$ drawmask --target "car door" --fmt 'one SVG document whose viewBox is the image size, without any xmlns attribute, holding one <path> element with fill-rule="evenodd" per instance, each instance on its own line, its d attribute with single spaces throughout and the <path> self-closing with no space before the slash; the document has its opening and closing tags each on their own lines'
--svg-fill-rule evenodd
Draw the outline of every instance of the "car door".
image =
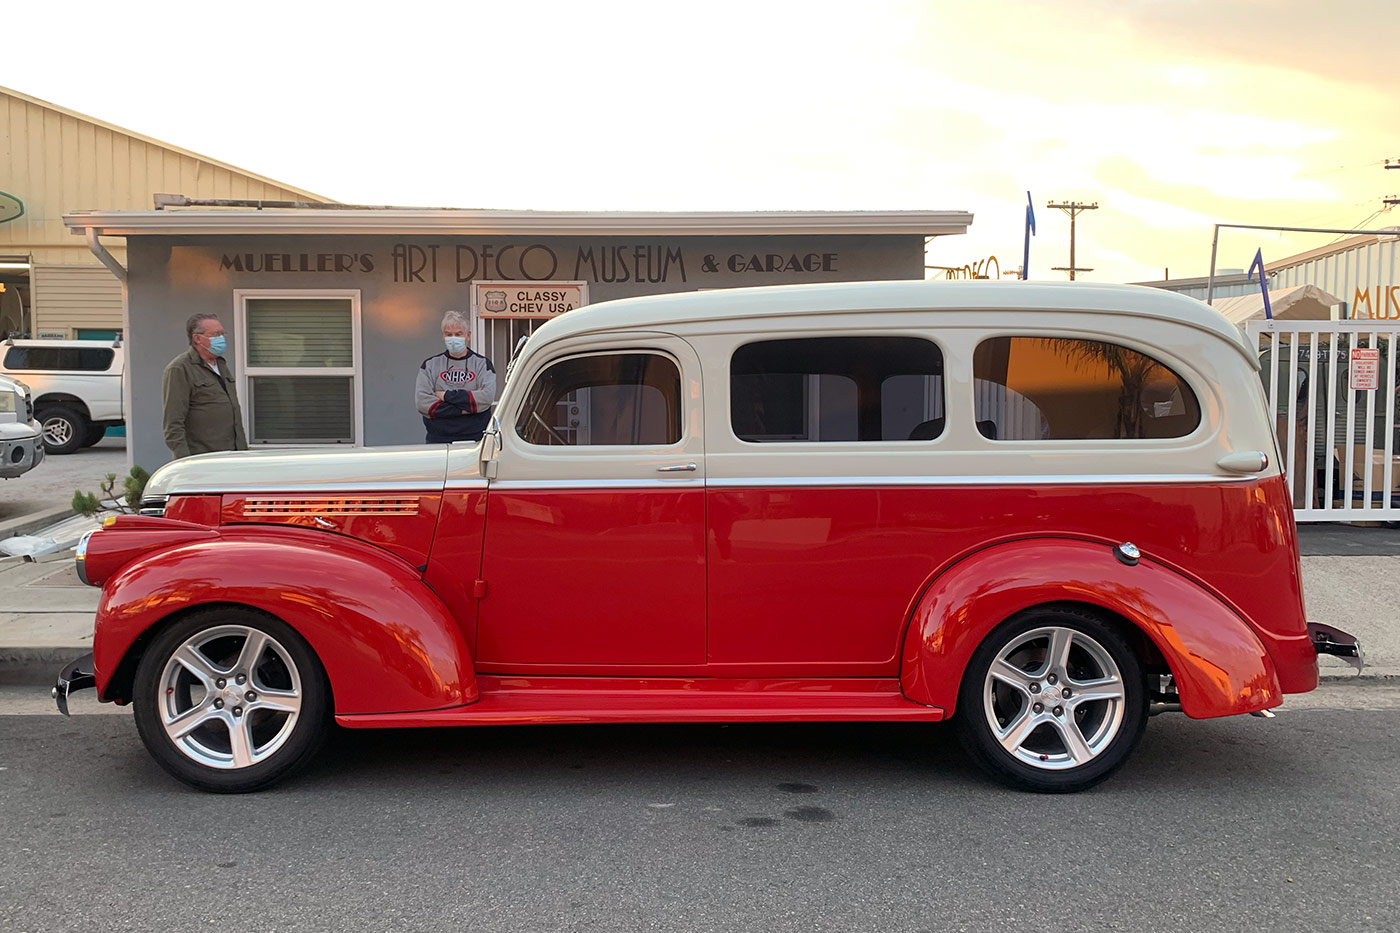
<svg viewBox="0 0 1400 933">
<path fill-rule="evenodd" d="M 542 664 L 552 668 L 624 665 L 699 665 L 705 662 L 704 462 L 699 362 L 693 350 L 677 337 L 634 333 L 600 342 L 566 344 L 512 377 L 523 380 L 526 391 L 510 395 L 510 409 L 497 413 L 501 426 L 488 494 L 477 654 L 481 670 L 520 672 Z"/>
</svg>

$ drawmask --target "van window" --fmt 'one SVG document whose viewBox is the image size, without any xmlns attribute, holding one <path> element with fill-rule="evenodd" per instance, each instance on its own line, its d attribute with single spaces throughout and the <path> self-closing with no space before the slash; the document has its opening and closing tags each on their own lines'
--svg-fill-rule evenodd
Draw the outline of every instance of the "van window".
<svg viewBox="0 0 1400 933">
<path fill-rule="evenodd" d="M 996 440 L 1126 439 L 1181 437 L 1191 433 L 1200 423 L 1199 403 L 1189 386 L 1167 366 L 1138 351 L 1107 342 L 1085 339 L 1018 336 L 987 339 L 977 346 L 974 356 L 974 396 L 977 427 L 984 437 Z"/>
<path fill-rule="evenodd" d="M 595 355 L 564 360 L 547 367 L 535 380 L 528 393 L 516 425 L 516 431 L 527 443 L 546 446 L 671 445 L 681 440 L 681 390 L 679 369 L 671 359 L 654 353 L 621 353 Z"/>
<path fill-rule="evenodd" d="M 941 351 L 929 340 L 905 337 L 854 336 L 787 339 L 750 343 L 736 350 L 730 362 L 731 425 L 739 440 L 758 443 L 777 442 L 928 441 L 942 435 L 944 423 L 943 363 Z"/>
<path fill-rule="evenodd" d="M 11 370 L 104 372 L 110 368 L 114 357 L 114 351 L 109 348 L 95 347 L 91 348 L 30 346 L 12 346 L 5 354 L 5 367 Z"/>
</svg>

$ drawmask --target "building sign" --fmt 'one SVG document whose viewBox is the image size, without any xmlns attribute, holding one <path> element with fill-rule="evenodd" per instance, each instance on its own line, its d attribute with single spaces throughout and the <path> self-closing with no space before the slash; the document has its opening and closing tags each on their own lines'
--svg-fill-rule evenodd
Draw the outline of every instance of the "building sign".
<svg viewBox="0 0 1400 933">
<path fill-rule="evenodd" d="M 1372 319 L 1393 319 L 1400 318 L 1400 285 L 1377 284 L 1371 291 L 1356 287 L 1350 318 L 1355 319 L 1365 318 Z"/>
<path fill-rule="evenodd" d="M 1378 348 L 1353 348 L 1350 353 L 1350 389 L 1355 390 L 1377 390 L 1379 385 L 1380 352 Z"/>
<path fill-rule="evenodd" d="M 558 316 L 588 303 L 588 284 L 583 281 L 520 281 L 474 280 L 471 286 L 471 311 L 474 319 L 514 318 L 519 319 L 546 319 Z"/>
<path fill-rule="evenodd" d="M 17 219 L 24 214 L 24 205 L 20 199 L 0 190 L 0 224 Z"/>
</svg>

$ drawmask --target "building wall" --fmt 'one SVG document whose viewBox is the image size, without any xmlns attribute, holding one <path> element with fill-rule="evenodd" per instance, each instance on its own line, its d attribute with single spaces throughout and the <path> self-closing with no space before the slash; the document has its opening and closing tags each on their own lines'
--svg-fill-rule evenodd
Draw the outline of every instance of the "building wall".
<svg viewBox="0 0 1400 933">
<path fill-rule="evenodd" d="M 1316 285 L 1344 302 L 1348 318 L 1400 319 L 1400 240 L 1385 239 L 1346 249 L 1283 268 L 1271 273 L 1272 288 L 1283 288 L 1305 284 Z"/>
<path fill-rule="evenodd" d="M 591 303 L 622 297 L 713 288 L 809 282 L 923 278 L 924 240 L 922 236 L 673 237 L 514 238 L 329 236 L 131 237 L 128 288 L 130 330 L 127 341 L 131 396 L 128 436 L 134 462 L 150 469 L 170 459 L 162 438 L 161 377 L 164 366 L 187 347 L 183 325 L 189 315 L 199 312 L 218 314 L 230 337 L 229 362 L 236 358 L 236 342 L 246 338 L 235 329 L 235 290 L 293 290 L 312 298 L 318 290 L 358 290 L 361 307 L 360 328 L 364 442 L 371 446 L 422 443 L 424 430 L 412 398 L 415 375 L 423 359 L 442 351 L 440 320 L 445 309 L 468 310 L 470 281 L 481 279 L 587 280 Z M 816 271 L 795 271 L 791 258 L 815 257 Z"/>
<path fill-rule="evenodd" d="M 31 274 L 33 305 L 33 336 L 49 335 L 75 338 L 80 330 L 119 330 L 122 326 L 123 315 L 121 282 L 103 265 L 34 264 Z"/>
</svg>

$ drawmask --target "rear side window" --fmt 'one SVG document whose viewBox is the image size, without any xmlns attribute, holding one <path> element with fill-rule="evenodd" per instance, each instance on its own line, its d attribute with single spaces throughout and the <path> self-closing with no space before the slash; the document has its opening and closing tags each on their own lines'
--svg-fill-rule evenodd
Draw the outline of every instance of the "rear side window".
<svg viewBox="0 0 1400 933">
<path fill-rule="evenodd" d="M 675 361 L 655 353 L 619 353 L 572 358 L 552 364 L 538 376 L 529 391 L 516 424 L 517 434 L 528 443 L 545 446 L 668 446 L 681 441 L 681 377 Z"/>
<path fill-rule="evenodd" d="M 1109 342 L 1086 339 L 1019 336 L 991 338 L 978 345 L 974 357 L 974 393 L 977 428 L 984 437 L 997 440 L 1139 439 L 1181 437 L 1191 433 L 1200 423 L 1199 402 L 1189 386 L 1170 368 L 1141 352 Z"/>
<path fill-rule="evenodd" d="M 110 368 L 114 357 L 114 351 L 109 348 L 96 347 L 90 348 L 68 347 L 14 346 L 8 349 L 5 356 L 5 367 L 12 370 L 47 371 L 71 371 L 104 372 Z"/>
<path fill-rule="evenodd" d="M 731 424 L 737 438 L 750 442 L 844 442 L 933 440 L 944 432 L 943 357 L 937 346 L 927 340 L 905 337 L 855 336 L 787 339 L 750 343 L 734 351 L 730 370 Z"/>
</svg>

